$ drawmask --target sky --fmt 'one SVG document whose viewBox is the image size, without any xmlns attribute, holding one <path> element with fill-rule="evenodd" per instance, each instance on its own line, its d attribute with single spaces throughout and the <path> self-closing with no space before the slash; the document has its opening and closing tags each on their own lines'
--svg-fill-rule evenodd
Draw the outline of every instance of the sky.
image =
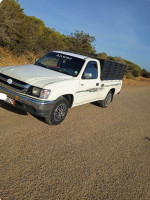
<svg viewBox="0 0 150 200">
<path fill-rule="evenodd" d="M 24 13 L 30 16 L 34 16 L 43 20 L 46 26 L 54 29 L 62 34 L 68 35 L 76 30 L 85 31 L 83 32 L 88 33 L 92 36 L 95 36 L 96 40 L 95 45 L 97 53 L 106 52 L 110 56 L 118 56 L 133 62 L 137 64 L 142 68 L 144 68 L 150 71 L 150 0 L 18 0 L 19 3 L 24 10 Z"/>
</svg>

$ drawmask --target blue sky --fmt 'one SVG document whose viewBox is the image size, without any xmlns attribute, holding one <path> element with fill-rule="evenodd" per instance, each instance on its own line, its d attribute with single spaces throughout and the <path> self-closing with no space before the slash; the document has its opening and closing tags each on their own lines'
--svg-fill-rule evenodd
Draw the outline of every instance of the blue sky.
<svg viewBox="0 0 150 200">
<path fill-rule="evenodd" d="M 76 30 L 83 30 L 84 32 L 96 37 L 95 45 L 97 52 L 105 52 L 109 55 L 114 56 L 119 56 L 125 59 L 129 60 L 150 71 L 150 0 L 18 0 L 21 6 L 24 10 L 25 14 L 39 18 L 44 21 L 46 26 L 54 29 L 62 34 L 68 35 Z"/>
</svg>

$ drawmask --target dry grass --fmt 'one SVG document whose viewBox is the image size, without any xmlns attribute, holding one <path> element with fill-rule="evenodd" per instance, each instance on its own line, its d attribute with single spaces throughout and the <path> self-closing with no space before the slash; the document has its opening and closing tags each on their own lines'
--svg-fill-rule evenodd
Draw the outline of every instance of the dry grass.
<svg viewBox="0 0 150 200">
<path fill-rule="evenodd" d="M 141 77 L 137 77 L 135 80 L 131 79 L 124 78 L 123 81 L 123 87 L 134 86 L 136 87 L 139 86 L 137 87 L 142 86 L 150 86 L 150 79 Z"/>
<path fill-rule="evenodd" d="M 18 65 L 22 65 L 31 63 L 35 63 L 34 62 L 36 58 L 37 57 L 33 54 L 29 52 L 28 52 L 25 54 L 19 56 L 15 56 L 7 49 L 0 48 L 0 67 L 5 66 Z"/>
</svg>

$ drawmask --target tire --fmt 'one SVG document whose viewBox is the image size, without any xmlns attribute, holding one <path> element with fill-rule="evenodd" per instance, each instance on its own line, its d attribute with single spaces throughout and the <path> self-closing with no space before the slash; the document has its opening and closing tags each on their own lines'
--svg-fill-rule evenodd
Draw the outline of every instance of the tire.
<svg viewBox="0 0 150 200">
<path fill-rule="evenodd" d="M 104 100 L 99 101 L 100 105 L 100 107 L 105 108 L 112 102 L 113 96 L 113 94 L 110 90 Z"/>
<path fill-rule="evenodd" d="M 61 97 L 55 104 L 52 109 L 51 111 L 50 109 L 49 116 L 47 117 L 45 117 L 45 122 L 48 124 L 53 125 L 57 125 L 61 123 L 65 118 L 68 112 L 69 103 L 68 102 L 64 97 Z"/>
</svg>

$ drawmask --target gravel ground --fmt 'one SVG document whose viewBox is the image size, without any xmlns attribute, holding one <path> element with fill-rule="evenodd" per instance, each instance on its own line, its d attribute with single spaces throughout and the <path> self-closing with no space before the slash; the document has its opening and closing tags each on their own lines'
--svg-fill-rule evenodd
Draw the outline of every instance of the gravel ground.
<svg viewBox="0 0 150 200">
<path fill-rule="evenodd" d="M 150 200 L 150 87 L 131 88 L 123 88 L 120 95 L 115 96 L 113 103 L 107 108 L 103 109 L 93 104 L 88 104 L 70 109 L 66 119 L 63 123 L 58 126 L 49 126 L 41 119 L 11 107 L 5 104 L 1 104 L 0 111 L 0 133 L 1 145 L 0 150 L 1 162 L 1 178 L 0 182 L 1 188 L 0 200 L 83 200 L 141 200 Z"/>
</svg>

